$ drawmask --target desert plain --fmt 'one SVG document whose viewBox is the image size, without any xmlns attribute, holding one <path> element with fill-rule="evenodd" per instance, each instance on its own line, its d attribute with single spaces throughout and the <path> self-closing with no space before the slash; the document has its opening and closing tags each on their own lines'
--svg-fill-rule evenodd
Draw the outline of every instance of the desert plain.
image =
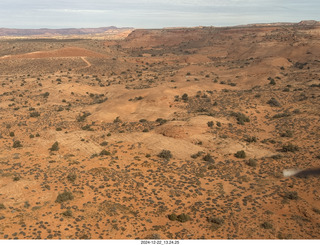
<svg viewBox="0 0 320 245">
<path fill-rule="evenodd" d="M 283 177 L 283 169 L 315 169 L 320 167 L 320 23 L 315 21 L 304 21 L 294 24 L 268 24 L 228 27 L 210 27 L 133 30 L 114 32 L 106 38 L 101 36 L 1 37 L 0 42 L 0 239 L 320 239 L 320 179 L 318 175 Z"/>
</svg>

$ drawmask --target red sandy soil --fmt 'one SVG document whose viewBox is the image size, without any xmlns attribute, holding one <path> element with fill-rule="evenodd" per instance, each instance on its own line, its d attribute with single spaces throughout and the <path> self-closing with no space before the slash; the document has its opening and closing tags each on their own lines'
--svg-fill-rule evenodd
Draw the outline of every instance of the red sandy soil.
<svg viewBox="0 0 320 245">
<path fill-rule="evenodd" d="M 225 28 L 184 28 L 160 30 L 135 30 L 124 40 L 6 40 L 0 40 L 0 112 L 0 239 L 320 239 L 320 205 L 319 176 L 284 178 L 282 170 L 292 168 L 306 169 L 319 167 L 320 161 L 319 149 L 320 75 L 319 70 L 320 50 L 319 25 L 310 22 L 297 25 L 277 25 Z M 59 195 L 65 192 L 70 194 L 66 200 L 59 199 Z M 238 151 L 244 151 L 246 156 L 240 157 Z M 57 141 L 58 149 L 52 148 Z"/>
</svg>

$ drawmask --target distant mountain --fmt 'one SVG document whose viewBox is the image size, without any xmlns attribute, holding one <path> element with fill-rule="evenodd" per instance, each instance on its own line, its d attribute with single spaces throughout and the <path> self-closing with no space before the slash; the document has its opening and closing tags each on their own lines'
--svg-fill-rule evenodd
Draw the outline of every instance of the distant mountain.
<svg viewBox="0 0 320 245">
<path fill-rule="evenodd" d="M 82 35 L 99 34 L 108 33 L 116 31 L 132 29 L 134 28 L 119 28 L 112 26 L 109 27 L 91 28 L 76 28 L 54 29 L 49 29 L 45 28 L 37 29 L 16 29 L 4 28 L 0 28 L 0 36 L 39 36 L 37 35 L 46 36 L 51 36 L 60 35 L 64 36 L 71 35 Z"/>
</svg>

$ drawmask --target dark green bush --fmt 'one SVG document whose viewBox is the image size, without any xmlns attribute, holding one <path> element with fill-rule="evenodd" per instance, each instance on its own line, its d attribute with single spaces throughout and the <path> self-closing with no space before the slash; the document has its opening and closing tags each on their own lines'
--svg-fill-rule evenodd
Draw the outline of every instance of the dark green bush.
<svg viewBox="0 0 320 245">
<path fill-rule="evenodd" d="M 272 98 L 266 103 L 273 107 L 279 107 L 282 105 L 274 98 Z"/>
<path fill-rule="evenodd" d="M 66 201 L 73 200 L 74 198 L 73 194 L 72 193 L 68 191 L 64 191 L 64 192 L 59 194 L 56 199 L 56 202 L 61 203 Z"/>
<path fill-rule="evenodd" d="M 35 111 L 34 111 L 30 113 L 30 117 L 39 117 L 40 115 L 40 113 Z"/>
<path fill-rule="evenodd" d="M 170 160 L 171 157 L 172 159 L 172 155 L 170 151 L 171 150 L 162 150 L 158 155 L 158 157 L 168 160 Z"/>
<path fill-rule="evenodd" d="M 299 151 L 299 147 L 295 145 L 291 144 L 293 143 L 289 143 L 287 144 L 282 146 L 282 151 L 285 152 L 292 152 Z"/>
<path fill-rule="evenodd" d="M 284 193 L 284 197 L 285 199 L 296 200 L 298 199 L 298 195 L 296 191 L 291 191 Z"/>
<path fill-rule="evenodd" d="M 257 142 L 257 138 L 254 136 L 246 136 L 245 135 L 244 140 L 249 143 L 256 142 Z"/>
<path fill-rule="evenodd" d="M 51 146 L 52 147 L 48 149 L 51 151 L 58 151 L 59 149 L 59 144 L 60 143 L 56 142 Z"/>
<path fill-rule="evenodd" d="M 273 225 L 272 224 L 268 222 L 265 222 L 261 224 L 261 227 L 265 229 L 272 229 L 273 227 Z"/>
<path fill-rule="evenodd" d="M 172 214 L 168 215 L 169 220 L 174 221 L 178 220 L 177 219 L 177 215 L 175 214 Z"/>
<path fill-rule="evenodd" d="M 214 162 L 214 160 L 210 154 L 208 154 L 210 153 L 206 154 L 203 158 L 204 161 L 212 163 Z"/>
<path fill-rule="evenodd" d="M 98 155 L 103 156 L 107 156 L 112 154 L 108 151 L 104 149 L 100 152 L 100 154 Z"/>
<path fill-rule="evenodd" d="M 250 158 L 247 163 L 248 166 L 252 167 L 256 167 L 257 165 L 257 161 L 254 159 L 252 159 Z"/>
<path fill-rule="evenodd" d="M 183 214 L 178 215 L 177 217 L 177 221 L 181 222 L 182 223 L 186 222 L 190 220 L 190 216 L 186 214 L 183 213 Z"/>
<path fill-rule="evenodd" d="M 293 135 L 293 131 L 289 130 L 285 130 L 287 131 L 280 133 L 280 136 L 283 137 L 292 137 Z"/>
<path fill-rule="evenodd" d="M 0 203 L 0 211 L 2 209 L 6 209 L 5 205 L 2 203 Z"/>
<path fill-rule="evenodd" d="M 63 216 L 68 217 L 72 217 L 72 211 L 69 209 L 62 213 Z"/>
<path fill-rule="evenodd" d="M 165 119 L 159 118 L 155 121 L 161 124 L 159 125 L 162 125 L 168 121 Z"/>
<path fill-rule="evenodd" d="M 216 231 L 217 230 L 224 224 L 224 220 L 222 218 L 216 217 L 207 217 L 207 221 L 212 225 L 211 228 L 212 231 Z"/>
<path fill-rule="evenodd" d="M 186 102 L 187 100 L 188 102 L 189 96 L 188 98 L 188 94 L 184 93 L 181 98 L 182 98 L 182 100 Z"/>
<path fill-rule="evenodd" d="M 210 122 L 207 122 L 208 127 L 212 128 L 214 124 L 213 121 L 208 121 Z"/>
<path fill-rule="evenodd" d="M 250 120 L 247 116 L 242 113 L 239 112 L 235 113 L 237 112 L 232 112 L 231 115 L 232 116 L 236 118 L 238 123 L 238 124 L 243 125 L 244 125 L 245 122 L 250 122 Z"/>
<path fill-rule="evenodd" d="M 242 150 L 237 152 L 234 154 L 235 157 L 240 158 L 245 158 L 246 157 L 246 153 Z"/>
<path fill-rule="evenodd" d="M 68 181 L 73 182 L 76 180 L 77 176 L 75 173 L 69 173 L 67 177 Z"/>
<path fill-rule="evenodd" d="M 18 148 L 22 147 L 22 145 L 20 141 L 18 140 L 16 141 L 14 141 L 13 144 L 13 148 Z"/>
</svg>

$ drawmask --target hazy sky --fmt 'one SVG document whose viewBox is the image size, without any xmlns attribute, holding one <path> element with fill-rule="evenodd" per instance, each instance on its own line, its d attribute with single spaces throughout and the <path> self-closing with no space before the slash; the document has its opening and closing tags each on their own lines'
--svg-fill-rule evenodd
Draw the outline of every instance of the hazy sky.
<svg viewBox="0 0 320 245">
<path fill-rule="evenodd" d="M 225 26 L 254 23 L 289 22 L 298 22 L 301 20 L 319 20 L 320 12 L 320 0 L 227 0 L 0 0 L 0 27 L 15 28 L 41 28 L 100 27 L 113 25 L 119 27 L 152 28 L 170 27 L 179 26 Z"/>
</svg>

